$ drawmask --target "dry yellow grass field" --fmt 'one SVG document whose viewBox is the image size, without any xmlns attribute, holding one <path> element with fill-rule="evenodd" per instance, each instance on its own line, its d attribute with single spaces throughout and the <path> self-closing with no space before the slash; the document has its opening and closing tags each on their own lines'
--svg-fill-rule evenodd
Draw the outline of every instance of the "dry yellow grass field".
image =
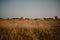
<svg viewBox="0 0 60 40">
<path fill-rule="evenodd" d="M 22 19 L 23 20 L 19 19 L 0 19 L 0 40 L 60 40 L 60 20 L 36 20 L 30 19 L 32 20 Z"/>
</svg>

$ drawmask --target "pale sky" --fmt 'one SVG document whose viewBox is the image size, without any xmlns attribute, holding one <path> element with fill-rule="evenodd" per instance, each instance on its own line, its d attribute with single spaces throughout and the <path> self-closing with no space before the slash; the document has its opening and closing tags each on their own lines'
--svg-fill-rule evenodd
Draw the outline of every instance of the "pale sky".
<svg viewBox="0 0 60 40">
<path fill-rule="evenodd" d="M 23 17 L 26 18 L 24 17 L 31 18 L 38 18 L 51 17 L 57 16 L 60 17 L 60 0 L 0 0 L 0 17 L 5 18 L 19 17 Z"/>
</svg>

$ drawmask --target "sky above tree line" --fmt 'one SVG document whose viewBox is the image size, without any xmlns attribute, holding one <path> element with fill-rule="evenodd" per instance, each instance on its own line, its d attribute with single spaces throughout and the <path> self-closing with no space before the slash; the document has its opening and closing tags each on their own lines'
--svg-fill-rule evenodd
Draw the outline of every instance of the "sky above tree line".
<svg viewBox="0 0 60 40">
<path fill-rule="evenodd" d="M 19 17 L 33 18 L 38 18 L 51 17 L 57 16 L 60 17 L 60 0 L 0 0 L 0 17 L 5 18 Z"/>
</svg>

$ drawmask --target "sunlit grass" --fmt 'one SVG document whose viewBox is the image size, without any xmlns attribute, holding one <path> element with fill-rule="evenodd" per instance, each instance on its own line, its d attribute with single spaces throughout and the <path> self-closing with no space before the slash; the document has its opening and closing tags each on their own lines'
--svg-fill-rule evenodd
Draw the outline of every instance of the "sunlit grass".
<svg viewBox="0 0 60 40">
<path fill-rule="evenodd" d="M 53 20 L 49 21 L 41 21 L 37 20 L 39 21 L 29 20 L 19 20 L 21 21 L 17 20 L 3 20 L 5 21 L 0 20 L 0 40 L 60 40 L 60 21 L 51 21 Z"/>
</svg>

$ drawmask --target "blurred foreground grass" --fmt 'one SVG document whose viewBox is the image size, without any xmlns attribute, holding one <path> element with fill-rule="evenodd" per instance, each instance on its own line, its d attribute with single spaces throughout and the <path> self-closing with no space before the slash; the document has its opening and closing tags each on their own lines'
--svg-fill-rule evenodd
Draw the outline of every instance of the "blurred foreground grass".
<svg viewBox="0 0 60 40">
<path fill-rule="evenodd" d="M 37 20 L 39 21 L 33 20 L 0 20 L 0 40 L 60 40 L 60 21 L 54 21 L 50 20 L 49 22 L 49 20 L 45 21 L 44 19 L 43 21 L 39 20 L 41 21 Z"/>
</svg>

